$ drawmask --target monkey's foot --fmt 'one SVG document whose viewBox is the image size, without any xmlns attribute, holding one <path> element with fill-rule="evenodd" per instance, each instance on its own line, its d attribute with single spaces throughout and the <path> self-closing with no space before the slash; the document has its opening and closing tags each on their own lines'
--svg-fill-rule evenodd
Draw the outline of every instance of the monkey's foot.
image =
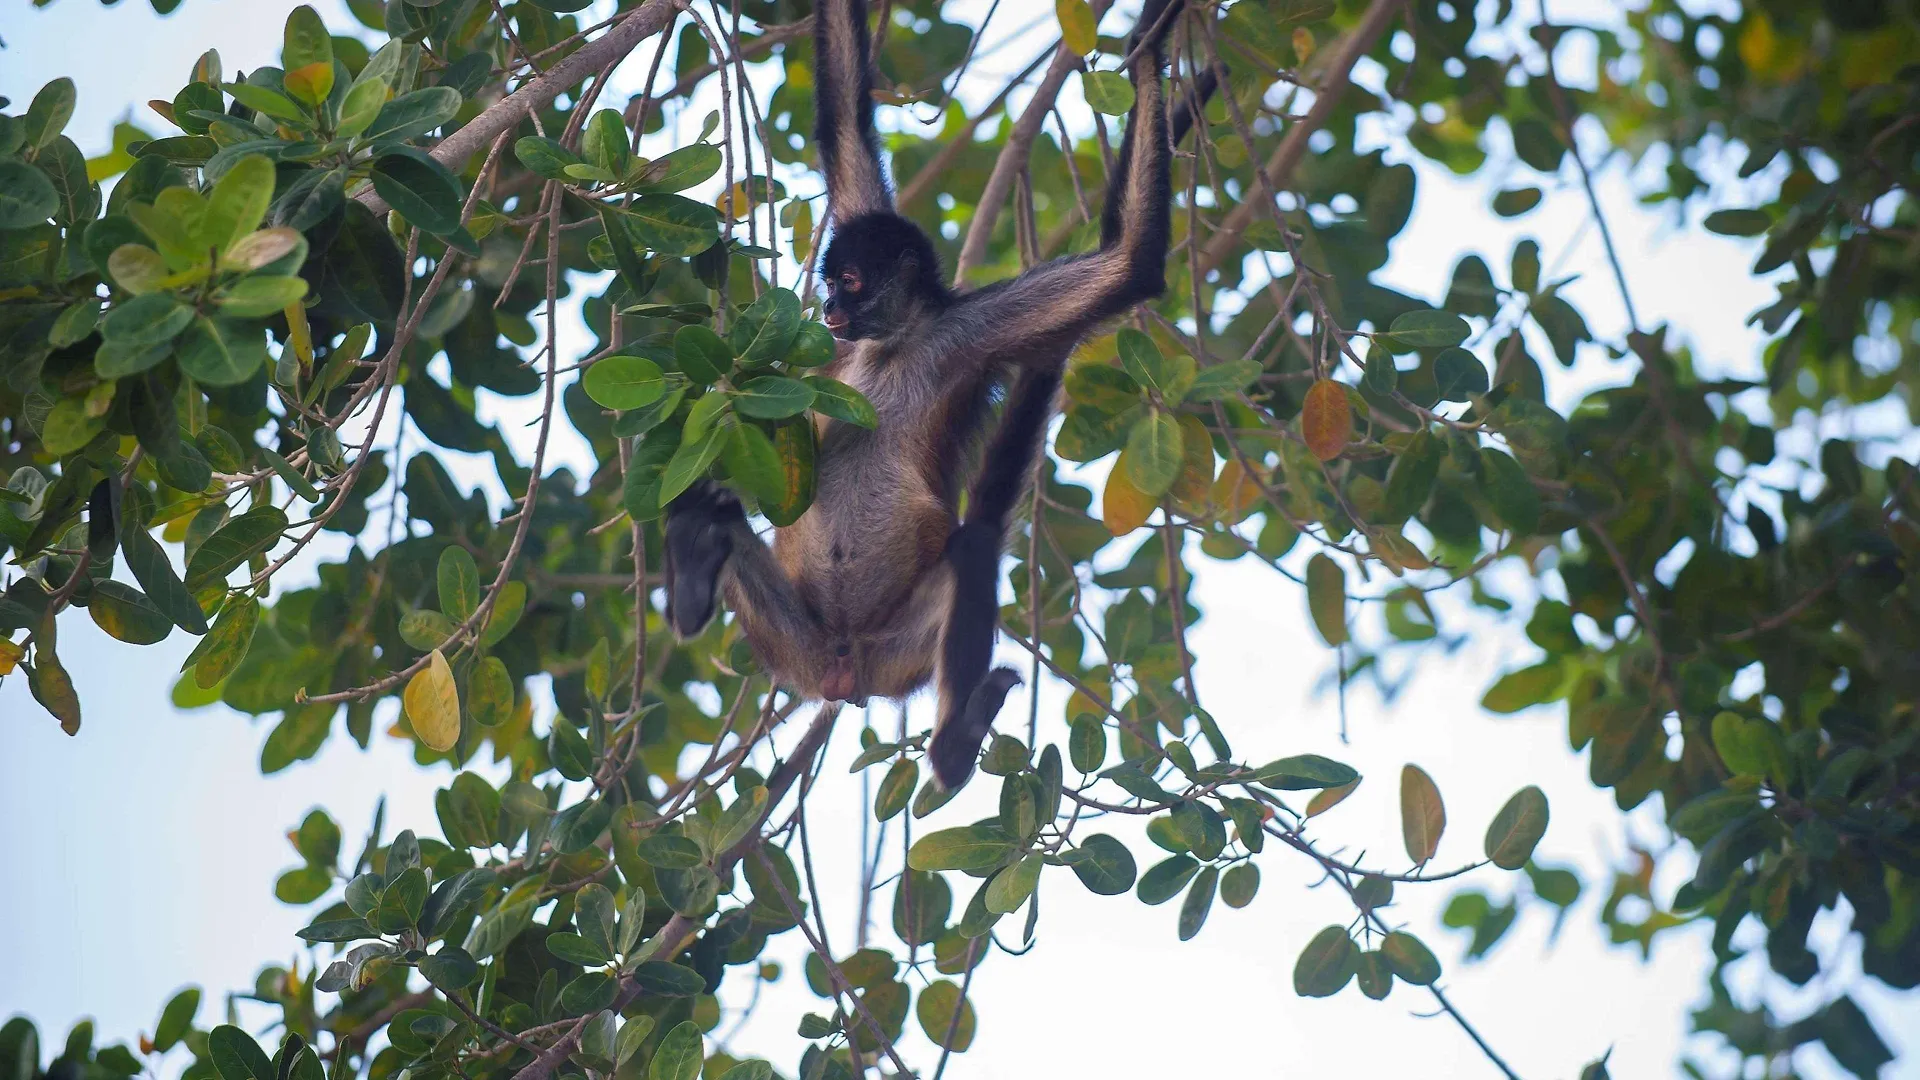
<svg viewBox="0 0 1920 1080">
<path fill-rule="evenodd" d="M 746 519 L 738 498 L 725 488 L 704 480 L 695 483 L 668 505 L 665 535 L 667 550 L 667 619 L 677 637 L 684 639 L 698 634 L 714 616 L 720 572 L 732 551 L 731 525 Z"/>
<path fill-rule="evenodd" d="M 938 728 L 929 744 L 927 754 L 937 780 L 944 789 L 951 790 L 963 784 L 972 772 L 982 746 L 1011 688 L 1024 682 L 1011 667 L 997 667 L 989 671 L 974 688 L 960 713 Z"/>
</svg>

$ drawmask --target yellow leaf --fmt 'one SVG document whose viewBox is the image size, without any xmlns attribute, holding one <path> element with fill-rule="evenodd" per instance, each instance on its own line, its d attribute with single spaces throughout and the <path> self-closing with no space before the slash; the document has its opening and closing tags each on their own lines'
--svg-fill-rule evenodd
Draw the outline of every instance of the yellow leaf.
<svg viewBox="0 0 1920 1080">
<path fill-rule="evenodd" d="M 295 351 L 303 372 L 311 369 L 314 359 L 311 332 L 302 302 L 296 300 L 283 310 L 289 326 L 288 342 Z"/>
<path fill-rule="evenodd" d="M 1353 429 L 1351 410 L 1345 385 L 1328 380 L 1318 380 L 1307 393 L 1301 415 L 1301 432 L 1308 448 L 1321 462 L 1330 461 L 1340 456 L 1351 438 Z"/>
<path fill-rule="evenodd" d="M 24 657 L 24 649 L 16 643 L 4 638 L 0 638 L 0 677 L 13 672 L 18 661 Z"/>
<path fill-rule="evenodd" d="M 1097 46 L 1096 18 L 1086 0 L 1056 0 L 1056 12 L 1062 35 L 1063 42 L 1071 52 L 1084 55 L 1093 51 Z"/>
<path fill-rule="evenodd" d="M 1154 499 L 1138 489 L 1126 476 L 1124 470 L 1116 466 L 1110 473 L 1102 497 L 1103 520 L 1112 535 L 1122 536 L 1145 524 L 1157 505 Z"/>
<path fill-rule="evenodd" d="M 440 650 L 436 649 L 430 655 L 429 664 L 410 679 L 403 694 L 403 705 L 409 722 L 419 740 L 432 749 L 443 752 L 452 749 L 460 735 L 460 707 L 457 689 L 451 669 Z"/>
<path fill-rule="evenodd" d="M 1292 32 L 1292 41 L 1297 63 L 1303 65 L 1307 63 L 1315 51 L 1316 45 L 1315 39 L 1310 29 L 1304 26 L 1299 26 Z"/>
<path fill-rule="evenodd" d="M 1429 775 L 1416 765 L 1408 764 L 1403 769 L 1401 781 L 1401 803 L 1403 838 L 1409 858 L 1417 865 L 1424 864 L 1433 858 L 1446 824 L 1444 807 L 1437 787 Z"/>
<path fill-rule="evenodd" d="M 1203 422 L 1196 417 L 1185 415 L 1178 418 L 1182 434 L 1182 470 L 1169 493 L 1175 502 L 1185 508 L 1199 512 L 1206 506 L 1214 479 L 1215 458 L 1212 439 Z"/>
</svg>

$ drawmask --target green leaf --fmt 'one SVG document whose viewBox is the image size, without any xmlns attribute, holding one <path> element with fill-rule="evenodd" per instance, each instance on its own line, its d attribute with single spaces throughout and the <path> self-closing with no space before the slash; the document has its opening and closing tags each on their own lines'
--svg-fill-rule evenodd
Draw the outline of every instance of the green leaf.
<svg viewBox="0 0 1920 1080">
<path fill-rule="evenodd" d="M 828 329 L 820 323 L 805 320 L 798 327 L 794 341 L 784 360 L 789 366 L 810 368 L 825 365 L 834 360 L 837 354 L 836 340 Z"/>
<path fill-rule="evenodd" d="M 1458 346 L 1468 338 L 1471 332 L 1467 323 L 1458 316 L 1448 312 L 1431 310 L 1417 310 L 1404 313 L 1394 319 L 1389 328 L 1390 342 L 1397 352 L 1426 348 L 1444 348 Z"/>
<path fill-rule="evenodd" d="M 301 301 L 308 291 L 308 282 L 297 276 L 255 275 L 234 282 L 216 295 L 215 300 L 224 315 L 236 318 L 261 318 L 278 314 L 288 307 Z"/>
<path fill-rule="evenodd" d="M 1103 766 L 1107 753 L 1107 740 L 1105 726 L 1100 717 L 1083 713 L 1073 719 L 1070 726 L 1069 759 L 1076 769 L 1085 774 L 1097 773 Z"/>
<path fill-rule="evenodd" d="M 1542 201 L 1543 193 L 1539 188 L 1529 186 L 1515 189 L 1503 190 L 1496 194 L 1492 202 L 1492 208 L 1495 214 L 1504 218 L 1513 218 L 1524 214 L 1535 208 Z"/>
<path fill-rule="evenodd" d="M 701 325 L 687 325 L 676 331 L 674 339 L 674 359 L 680 371 L 698 386 L 710 385 L 732 369 L 734 356 L 723 340 L 708 327 Z"/>
<path fill-rule="evenodd" d="M 648 1080 L 698 1080 L 704 1063 L 703 1039 L 699 1027 L 691 1021 L 679 1023 L 667 1033 L 654 1053 L 649 1069 Z"/>
<path fill-rule="evenodd" d="M 516 140 L 514 147 L 516 156 L 523 165 L 536 174 L 550 180 L 568 180 L 567 167 L 584 163 L 582 159 L 568 150 L 556 140 L 542 136 L 527 136 Z"/>
<path fill-rule="evenodd" d="M 1202 928 L 1215 898 L 1219 875 L 1218 868 L 1206 865 L 1197 875 L 1189 888 L 1179 916 L 1177 927 L 1179 937 L 1181 941 L 1191 940 Z"/>
<path fill-rule="evenodd" d="M 1553 658 L 1539 664 L 1505 674 L 1486 692 L 1480 704 L 1489 711 L 1502 714 L 1510 714 L 1557 699 L 1566 681 L 1566 667 L 1559 658 Z"/>
<path fill-rule="evenodd" d="M 1390 396 L 1397 387 L 1398 373 L 1391 350 L 1376 341 L 1370 343 L 1366 359 L 1362 383 L 1365 389 L 1379 396 Z"/>
<path fill-rule="evenodd" d="M 767 812 L 769 795 L 766 787 L 757 785 L 742 794 L 723 812 L 714 829 L 712 843 L 715 853 L 728 852 L 747 840 L 756 830 Z"/>
<path fill-rule="evenodd" d="M 635 241 L 660 255 L 681 257 L 699 254 L 712 246 L 719 236 L 719 215 L 712 207 L 678 195 L 657 194 L 638 197 L 628 208 L 624 221 Z"/>
<path fill-rule="evenodd" d="M 1416 936 L 1403 932 L 1392 932 L 1382 941 L 1381 949 L 1394 975 L 1401 980 L 1414 985 L 1431 985 L 1441 975 L 1441 965 L 1435 956 Z"/>
<path fill-rule="evenodd" d="M 1199 369 L 1183 400 L 1190 402 L 1207 402 L 1229 400 L 1248 389 L 1263 371 L 1262 366 L 1252 360 L 1229 360 Z M 1110 370 L 1102 367 L 1095 370 Z"/>
<path fill-rule="evenodd" d="M 1133 328 L 1124 328 L 1117 333 L 1117 347 L 1124 371 L 1139 385 L 1156 391 L 1170 404 L 1177 404 L 1184 389 L 1179 385 L 1181 381 L 1176 365 L 1167 360 L 1149 336 Z"/>
<path fill-rule="evenodd" d="M 935 1044 L 957 1053 L 966 1051 L 972 1043 L 976 1028 L 975 1016 L 971 1003 L 963 998 L 961 987 L 948 980 L 936 980 L 923 990 L 916 1006 L 916 1015 L 924 1033 Z"/>
<path fill-rule="evenodd" d="M 815 395 L 810 408 L 824 416 L 870 430 L 877 427 L 877 412 L 865 396 L 855 388 L 823 375 L 807 375 L 802 379 Z"/>
<path fill-rule="evenodd" d="M 770 288 L 742 312 L 729 331 L 728 343 L 732 351 L 744 365 L 759 365 L 770 364 L 783 358 L 793 343 L 801 322 L 801 304 L 797 295 L 786 288 Z"/>
<path fill-rule="evenodd" d="M 1111 71 L 1091 71 L 1083 75 L 1082 86 L 1083 94 L 1089 107 L 1100 113 L 1116 116 L 1123 115 L 1132 110 L 1136 97 L 1133 86 L 1123 75 Z"/>
<path fill-rule="evenodd" d="M 1517 870 L 1526 864 L 1547 828 L 1549 815 L 1547 798 L 1538 786 L 1528 786 L 1517 793 L 1503 806 L 1490 825 L 1485 840 L 1484 849 L 1489 860 L 1502 869 Z"/>
<path fill-rule="evenodd" d="M 37 149 L 48 147 L 63 133 L 74 112 L 77 96 L 74 82 L 68 77 L 59 77 L 45 84 L 36 94 L 22 120 L 24 140 L 27 147 Z"/>
<path fill-rule="evenodd" d="M 469 713 L 476 724 L 488 727 L 497 726 L 511 719 L 515 702 L 515 694 L 512 681 L 504 662 L 499 657 L 485 657 L 476 663 L 468 675 L 466 701 Z"/>
<path fill-rule="evenodd" d="M 545 941 L 546 947 L 554 956 L 571 963 L 589 967 L 603 966 L 612 962 L 613 956 L 596 944 L 579 934 L 559 933 L 548 935 Z"/>
<path fill-rule="evenodd" d="M 716 425 L 697 438 L 691 438 L 681 444 L 667 465 L 662 475 L 658 503 L 664 507 L 704 475 L 721 454 L 729 441 L 729 434 L 725 427 Z"/>
<path fill-rule="evenodd" d="M 273 470 L 287 485 L 294 494 L 310 503 L 319 501 L 320 494 L 308 479 L 285 458 L 276 452 L 261 446 L 259 452 Z"/>
<path fill-rule="evenodd" d="M 180 338 L 176 353 L 181 370 L 203 385 L 216 387 L 237 385 L 248 381 L 267 361 L 264 330 L 257 326 L 249 328 L 246 324 L 225 319 L 211 319 L 196 316 Z"/>
<path fill-rule="evenodd" d="M 665 393 L 665 378 L 658 365 L 644 357 L 627 355 L 613 355 L 601 359 L 588 368 L 582 378 L 582 385 L 588 396 L 603 407 L 620 410 L 640 409 L 660 399 Z"/>
<path fill-rule="evenodd" d="M 0 230 L 17 230 L 43 223 L 54 214 L 59 204 L 58 194 L 43 171 L 28 163 L 14 159 L 0 160 Z"/>
<path fill-rule="evenodd" d="M 600 109 L 592 115 L 582 129 L 580 146 L 588 161 L 617 177 L 625 173 L 630 156 L 628 131 L 619 111 L 611 109 Z"/>
<path fill-rule="evenodd" d="M 1226 871 L 1220 880 L 1220 899 L 1232 908 L 1239 909 L 1248 906 L 1256 895 L 1260 881 L 1260 874 L 1257 866 L 1248 862 L 1235 865 Z"/>
<path fill-rule="evenodd" d="M 1179 854 L 1170 857 L 1153 866 L 1140 876 L 1136 890 L 1137 897 L 1145 904 L 1158 905 L 1171 899 L 1179 893 L 1200 869 L 1200 864 L 1189 855 Z"/>
<path fill-rule="evenodd" d="M 248 154 L 235 161 L 220 178 L 208 195 L 206 216 L 199 232 L 206 245 L 224 254 L 242 238 L 259 228 L 272 201 L 275 183 L 275 167 L 270 159 L 260 154 Z"/>
<path fill-rule="evenodd" d="M 1482 489 L 1495 511 L 1516 537 L 1528 535 L 1539 529 L 1541 513 L 1540 499 L 1523 467 L 1511 455 L 1483 446 L 1479 452 L 1483 467 Z"/>
<path fill-rule="evenodd" d="M 385 105 L 390 88 L 388 83 L 377 75 L 370 77 L 363 71 L 350 88 L 341 106 L 339 119 L 335 129 L 338 137 L 350 139 L 365 132 Z"/>
<path fill-rule="evenodd" d="M 195 685 L 203 689 L 210 689 L 217 685 L 237 668 L 248 652 L 259 621 L 259 603 L 251 596 L 240 596 L 228 601 L 221 609 L 210 631 L 188 658 L 188 664 L 193 665 Z"/>
<path fill-rule="evenodd" d="M 678 192 L 705 182 L 721 170 L 724 160 L 721 148 L 702 142 L 676 149 L 651 162 L 642 172 L 633 190 L 643 194 Z"/>
<path fill-rule="evenodd" d="M 156 609 L 181 628 L 195 634 L 208 634 L 208 626 L 202 609 L 173 570 L 164 550 L 140 523 L 123 519 L 120 538 L 121 549 L 129 569 Z"/>
<path fill-rule="evenodd" d="M 457 544 L 449 544 L 442 550 L 437 563 L 437 593 L 442 612 L 457 623 L 465 620 L 477 610 L 482 598 L 478 568 L 473 556 L 463 547 Z"/>
<path fill-rule="evenodd" d="M 180 1042 L 190 1030 L 201 1000 L 202 992 L 198 986 L 188 986 L 170 999 L 164 1007 L 154 1031 L 153 1044 L 156 1053 L 164 1053 Z"/>
<path fill-rule="evenodd" d="M 1346 596 L 1344 571 L 1333 559 L 1324 553 L 1317 553 L 1309 562 L 1307 569 L 1307 586 L 1309 607 L 1313 622 L 1322 638 L 1329 646 L 1337 647 L 1348 641 L 1348 629 L 1345 613 Z"/>
<path fill-rule="evenodd" d="M 1447 348 L 1436 357 L 1432 366 L 1439 399 L 1445 401 L 1468 401 L 1472 395 L 1486 393 L 1489 388 L 1489 379 L 1485 366 L 1471 353 L 1461 348 Z"/>
<path fill-rule="evenodd" d="M 1001 830 L 976 825 L 945 829 L 927 834 L 914 842 L 908 854 L 908 863 L 911 868 L 924 871 L 989 869 L 999 866 L 1012 851 L 1012 840 Z"/>
<path fill-rule="evenodd" d="M 416 90 L 387 102 L 361 136 L 364 140 L 394 142 L 426 134 L 454 119 L 460 108 L 463 99 L 457 90 L 442 86 Z"/>
<path fill-rule="evenodd" d="M 133 297 L 114 306 L 107 313 L 101 325 L 102 337 L 110 343 L 144 347 L 167 343 L 175 338 L 195 320 L 194 309 L 178 302 L 170 293 L 150 293 Z"/>
<path fill-rule="evenodd" d="M 1304 997 L 1328 997 L 1341 990 L 1354 975 L 1358 960 L 1358 951 L 1342 926 L 1328 926 L 1316 934 L 1307 945 L 1296 962 L 1293 973 L 1293 985 L 1297 994 Z"/>
<path fill-rule="evenodd" d="M 527 587 L 524 581 L 510 580 L 501 586 L 480 637 L 483 647 L 492 648 L 507 636 L 518 623 L 524 611 L 527 594 Z"/>
<path fill-rule="evenodd" d="M 989 884 L 985 894 L 985 903 L 988 911 L 997 914 L 1006 914 L 1018 909 L 1035 890 L 1045 858 L 1042 854 L 1036 852 L 1028 854 L 996 875 Z"/>
<path fill-rule="evenodd" d="M 1772 218 L 1763 211 L 1755 209 L 1724 209 L 1707 214 L 1702 224 L 1707 231 L 1726 236 L 1743 237 L 1757 236 L 1766 232 L 1772 225 Z"/>
<path fill-rule="evenodd" d="M 111 636 L 128 644 L 149 645 L 163 641 L 173 628 L 173 621 L 138 590 L 113 579 L 95 582 L 87 610 L 96 625 Z"/>
<path fill-rule="evenodd" d="M 428 155 L 417 151 L 403 150 L 384 155 L 375 161 L 371 177 L 376 191 L 395 210 L 413 224 L 434 235 L 445 235 L 459 229 L 464 197 L 459 182 L 447 168 Z"/>
<path fill-rule="evenodd" d="M 1256 770 L 1253 779 L 1266 786 L 1278 790 L 1304 790 L 1333 788 L 1357 782 L 1360 776 L 1356 770 L 1340 762 L 1315 754 L 1300 754 L 1276 760 Z"/>
<path fill-rule="evenodd" d="M 255 555 L 263 553 L 276 544 L 289 525 L 285 514 L 276 507 L 258 507 L 228 521 L 197 548 L 188 562 L 185 584 L 190 592 L 198 593 L 208 586 L 223 580 L 228 573 Z"/>
<path fill-rule="evenodd" d="M 649 837 L 639 842 L 637 852 L 641 859 L 651 865 L 666 869 L 691 869 L 705 862 L 706 857 L 699 844 L 687 836 L 669 833 L 661 833 Z"/>
<path fill-rule="evenodd" d="M 638 966 L 632 975 L 634 983 L 648 993 L 668 997 L 689 997 L 702 993 L 705 985 L 704 979 L 696 972 L 682 965 L 658 961 L 649 961 Z"/>
<path fill-rule="evenodd" d="M 478 966 L 473 957 L 460 947 L 448 945 L 419 962 L 419 971 L 433 986 L 445 992 L 456 991 L 468 986 L 477 980 L 480 974 Z"/>
<path fill-rule="evenodd" d="M 732 396 L 733 405 L 737 412 L 750 417 L 773 420 L 796 416 L 814 405 L 815 392 L 809 384 L 798 379 L 775 375 L 766 375 L 747 380 Z"/>
<path fill-rule="evenodd" d="M 902 757 L 896 761 L 883 778 L 876 792 L 873 811 L 876 820 L 886 821 L 905 810 L 919 779 L 919 767 L 911 758 Z"/>
<path fill-rule="evenodd" d="M 1155 498 L 1165 494 L 1179 476 L 1183 465 L 1184 436 L 1179 423 L 1171 414 L 1155 409 L 1146 412 L 1133 426 L 1128 435 L 1126 447 L 1118 464 L 1132 484 L 1143 494 Z"/>
<path fill-rule="evenodd" d="M 221 1025 L 210 1031 L 207 1042 L 207 1055 L 221 1080 L 276 1080 L 276 1073 L 269 1058 L 248 1033 L 235 1025 Z"/>
</svg>

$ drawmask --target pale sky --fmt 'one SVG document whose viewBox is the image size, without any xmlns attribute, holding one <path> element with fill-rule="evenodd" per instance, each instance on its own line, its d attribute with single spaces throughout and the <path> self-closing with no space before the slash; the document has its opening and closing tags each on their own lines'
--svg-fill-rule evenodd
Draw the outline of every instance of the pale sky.
<svg viewBox="0 0 1920 1080">
<path fill-rule="evenodd" d="M 207 988 L 200 1024 L 215 1022 L 224 992 L 248 988 L 259 964 L 290 959 L 307 915 L 272 898 L 273 877 L 297 862 L 284 835 L 315 804 L 328 808 L 357 852 L 377 798 L 387 796 L 389 826 L 438 833 L 431 797 L 449 774 L 416 770 L 404 745 L 383 737 L 362 753 L 338 730 L 318 758 L 263 779 L 256 760 L 270 725 L 216 708 L 182 714 L 166 702 L 187 638 L 144 649 L 112 642 L 78 611 L 61 621 L 61 654 L 79 684 L 87 722 L 78 739 L 66 738 L 12 677 L 0 689 L 0 1017 L 25 1011 L 54 1042 L 76 1018 L 96 1017 L 103 1042 L 150 1032 L 161 1003 L 187 981 Z M 1422 937 L 1444 961 L 1449 997 L 1525 1078 L 1569 1077 L 1610 1047 L 1617 1077 L 1672 1075 L 1683 1047 L 1704 1054 L 1714 1040 L 1687 1041 L 1687 1010 L 1705 1003 L 1706 926 L 1661 936 L 1651 962 L 1606 942 L 1596 911 L 1630 841 L 1663 843 L 1656 816 L 1623 817 L 1567 748 L 1562 709 L 1492 717 L 1476 705 L 1491 679 L 1538 656 L 1518 628 L 1468 620 L 1457 599 L 1443 599 L 1442 618 L 1477 628 L 1473 643 L 1450 656 L 1432 652 L 1391 707 L 1362 686 L 1347 699 L 1352 746 L 1338 742 L 1336 702 L 1315 692 L 1333 661 L 1308 624 L 1302 592 L 1263 567 L 1197 558 L 1196 600 L 1207 616 L 1192 634 L 1199 691 L 1245 761 L 1312 751 L 1350 762 L 1368 778 L 1352 798 L 1314 824 L 1323 846 L 1403 870 L 1395 778 L 1406 761 L 1423 765 L 1444 793 L 1449 824 L 1435 864 L 1450 867 L 1477 858 L 1486 823 L 1514 790 L 1537 782 L 1552 800 L 1552 825 L 1536 857 L 1579 869 L 1588 889 L 1553 944 L 1545 912 L 1528 913 L 1487 961 L 1463 963 L 1464 937 L 1438 924 L 1451 884 L 1399 889 L 1389 918 Z M 1402 984 L 1378 1004 L 1349 989 L 1330 999 L 1298 999 L 1289 984 L 1294 957 L 1316 931 L 1353 913 L 1304 858 L 1269 849 L 1258 899 L 1240 912 L 1218 905 L 1194 942 L 1176 940 L 1176 903 L 1149 909 L 1130 897 L 1092 897 L 1064 870 L 1044 875 L 1038 944 L 1024 957 L 992 956 L 972 984 L 980 1034 L 947 1075 L 1012 1080 L 1072 1063 L 1076 1074 L 1119 1077 L 1190 1074 L 1284 1078 L 1341 1075 L 1493 1076 L 1493 1069 L 1422 991 Z M 166 20 L 136 0 L 105 10 L 92 0 L 62 0 L 46 9 L 0 0 L 0 92 L 23 104 L 49 77 L 74 76 L 81 100 L 68 133 L 96 153 L 130 103 L 172 96 L 200 51 L 217 46 L 230 70 L 276 62 L 288 0 L 188 0 Z M 1495 163 L 1468 183 L 1423 164 L 1413 222 L 1395 241 L 1387 282 L 1437 300 L 1459 255 L 1478 251 L 1501 276 L 1514 241 L 1537 237 L 1547 266 L 1583 276 L 1567 292 L 1601 338 L 1617 338 L 1625 320 L 1580 199 L 1566 196 L 1513 223 L 1485 210 L 1509 156 L 1495 144 Z M 1711 236 L 1638 206 L 1621 158 L 1602 171 L 1601 192 L 1645 323 L 1673 322 L 1714 370 L 1756 372 L 1758 336 L 1742 322 L 1773 293 L 1748 275 L 1755 243 Z M 845 771 L 859 724 L 844 717 L 809 815 L 835 951 L 853 947 L 862 785 Z M 798 1015 L 823 1008 L 797 975 L 804 941 L 787 934 L 768 953 L 788 965 L 727 1048 L 792 1069 L 799 1052 Z M 1920 1078 L 1920 1000 L 1864 982 L 1852 990 L 1902 1060 L 1882 1075 Z M 1769 999 L 1790 1018 L 1858 972 L 1858 956 L 1826 922 L 1815 929 L 1827 974 L 1808 991 Z M 1045 46 L 1048 22 L 1004 4 L 996 27 L 1027 36 L 976 66 L 982 81 L 1016 67 Z M 1570 374 L 1545 364 L 1556 404 L 1624 377 L 1598 347 Z M 977 784 L 915 831 L 968 822 L 989 811 L 993 788 Z M 1488 868 L 1458 882 L 1504 897 L 1523 879 Z M 910 1019 L 901 1053 L 930 1070 L 936 1054 Z M 1144 868 L 1152 852 L 1133 820 L 1099 825 L 1127 839 Z M 1819 1048 L 1796 1058 L 1805 1076 L 1841 1075 Z M 1503 570 L 1488 585 L 1503 596 L 1527 596 L 1523 576 Z M 356 26 L 336 1 L 317 5 L 337 32 Z M 1676 857 L 1655 885 L 1665 896 L 1688 875 Z M 886 944 L 890 885 L 875 900 L 880 943 Z M 722 1001 L 746 1001 L 746 975 L 736 968 Z M 1046 686 L 1041 716 L 1056 719 L 1065 696 Z M 1024 691 L 1014 692 L 1002 723 L 1027 712 Z M 1103 29 L 1125 26 L 1137 4 L 1122 4 Z M 473 483 L 492 471 L 455 462 L 456 474 Z M 1737 970 L 1736 984 L 1751 1005 L 1752 970 Z M 560 440 L 561 460 L 579 460 L 579 441 Z M 882 706 L 873 723 L 890 732 L 898 715 Z M 684 123 L 695 130 L 708 106 L 696 103 Z M 1389 122 L 1374 137 L 1397 146 Z M 714 1034 L 734 1031 L 731 1011 Z"/>
</svg>

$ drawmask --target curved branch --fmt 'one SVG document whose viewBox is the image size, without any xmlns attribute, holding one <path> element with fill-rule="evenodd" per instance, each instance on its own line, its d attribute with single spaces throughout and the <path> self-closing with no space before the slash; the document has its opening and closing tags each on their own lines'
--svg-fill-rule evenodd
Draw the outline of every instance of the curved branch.
<svg viewBox="0 0 1920 1080">
<path fill-rule="evenodd" d="M 609 28 L 605 34 L 574 51 L 531 82 L 498 101 L 431 149 L 430 156 L 456 172 L 467 159 L 597 70 L 622 59 L 643 40 L 670 27 L 681 9 L 673 0 L 649 0 Z M 355 197 L 376 214 L 391 209 L 370 186 Z"/>
</svg>

